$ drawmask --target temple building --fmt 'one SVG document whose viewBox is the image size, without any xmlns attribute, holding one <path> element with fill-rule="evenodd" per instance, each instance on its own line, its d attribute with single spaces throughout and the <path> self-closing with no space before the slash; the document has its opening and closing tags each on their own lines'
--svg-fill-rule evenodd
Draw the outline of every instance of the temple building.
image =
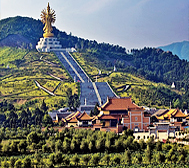
<svg viewBox="0 0 189 168">
<path fill-rule="evenodd" d="M 91 117 L 85 112 L 82 113 L 78 111 L 73 115 L 71 115 L 66 118 L 62 118 L 62 121 L 66 127 L 92 127 L 92 121 L 94 117 Z"/>
<path fill-rule="evenodd" d="M 177 108 L 178 109 L 172 109 L 165 111 L 162 115 L 156 116 L 157 120 L 160 122 L 168 122 L 176 127 L 176 131 L 177 129 L 178 131 L 184 129 L 181 127 L 185 126 L 187 114 L 186 116 L 181 110 Z"/>
<path fill-rule="evenodd" d="M 97 116 L 96 120 L 96 124 L 93 125 L 94 129 L 110 131 L 113 130 L 117 133 L 118 132 L 122 132 L 124 129 L 129 128 L 127 129 L 132 129 L 136 132 L 141 131 L 147 131 L 147 128 L 150 124 L 150 115 L 145 113 L 143 108 L 138 106 L 134 103 L 132 101 L 130 97 L 125 97 L 123 98 L 107 98 L 107 102 L 99 108 L 100 114 Z"/>
<path fill-rule="evenodd" d="M 90 117 L 85 111 L 79 116 L 78 116 L 77 120 L 78 118 L 78 126 L 81 127 L 91 127 L 92 125 L 92 121 L 93 117 Z"/>
</svg>

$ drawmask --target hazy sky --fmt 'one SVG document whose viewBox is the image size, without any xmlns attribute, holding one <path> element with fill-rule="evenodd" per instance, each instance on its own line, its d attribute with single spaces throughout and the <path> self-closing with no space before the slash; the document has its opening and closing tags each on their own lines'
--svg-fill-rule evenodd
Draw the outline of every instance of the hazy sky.
<svg viewBox="0 0 189 168">
<path fill-rule="evenodd" d="M 58 29 L 79 37 L 100 42 L 106 42 L 112 44 L 118 44 L 127 48 L 127 49 L 134 48 L 141 48 L 145 46 L 154 47 L 181 41 L 189 40 L 189 0 L 47 0 L 0 0 L 0 17 L 1 19 L 9 17 L 20 16 L 28 16 L 36 19 L 40 19 L 40 14 L 42 9 L 46 8 L 48 2 L 50 3 L 50 7 L 56 11 L 57 18 L 55 25 Z"/>
</svg>

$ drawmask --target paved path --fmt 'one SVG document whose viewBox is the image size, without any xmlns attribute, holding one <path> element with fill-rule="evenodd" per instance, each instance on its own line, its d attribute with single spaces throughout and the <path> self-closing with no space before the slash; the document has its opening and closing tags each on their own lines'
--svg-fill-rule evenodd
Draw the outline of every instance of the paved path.
<svg viewBox="0 0 189 168">
<path fill-rule="evenodd" d="M 102 105 L 102 101 L 100 95 L 96 86 L 95 82 L 92 82 L 93 87 L 95 91 L 96 95 L 98 99 L 98 102 L 100 106 Z"/>
<path fill-rule="evenodd" d="M 70 62 L 65 55 L 61 52 L 61 54 L 66 61 L 75 73 L 77 75 L 81 82 L 85 82 L 78 72 L 77 71 Z"/>
<path fill-rule="evenodd" d="M 49 94 L 53 96 L 57 96 L 52 92 L 43 87 L 35 80 L 34 82 L 36 83 L 37 87 L 38 87 L 43 90 Z"/>
<path fill-rule="evenodd" d="M 58 80 L 63 81 L 61 78 L 55 76 L 50 73 L 48 73 L 50 76 Z"/>
<path fill-rule="evenodd" d="M 111 88 L 107 82 L 97 82 L 95 83 L 98 91 L 101 98 L 101 103 L 103 104 L 107 101 L 107 97 L 118 97 Z"/>
<path fill-rule="evenodd" d="M 109 83 L 103 82 L 92 82 L 91 80 L 82 68 L 77 62 L 68 52 L 64 51 L 59 52 L 55 52 L 56 55 L 68 72 L 72 78 L 76 80 L 76 81 L 80 81 L 81 94 L 80 95 L 80 101 L 82 108 L 86 106 L 86 110 L 87 108 L 87 106 L 95 106 L 95 105 L 97 102 L 100 106 L 107 101 L 107 97 L 117 97 L 116 95 L 108 84 Z"/>
<path fill-rule="evenodd" d="M 56 55 L 66 69 L 72 78 L 76 80 L 77 81 L 83 82 L 87 82 L 91 81 L 89 77 L 87 75 L 79 65 L 69 53 L 65 51 L 60 51 L 62 52 L 55 52 Z"/>
<path fill-rule="evenodd" d="M 53 93 L 56 91 L 61 84 L 61 82 L 60 82 L 53 91 Z"/>
</svg>

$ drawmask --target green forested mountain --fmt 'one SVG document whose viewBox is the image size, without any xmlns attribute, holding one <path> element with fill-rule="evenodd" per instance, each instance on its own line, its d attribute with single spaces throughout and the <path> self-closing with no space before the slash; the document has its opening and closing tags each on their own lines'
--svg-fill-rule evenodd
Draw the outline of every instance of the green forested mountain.
<svg viewBox="0 0 189 168">
<path fill-rule="evenodd" d="M 53 32 L 60 41 L 63 47 L 75 47 L 79 53 L 80 59 L 84 59 L 87 64 L 100 70 L 109 72 L 115 66 L 118 72 L 124 73 L 128 73 L 141 78 L 142 79 L 146 79 L 157 83 L 160 82 L 164 83 L 170 86 L 174 82 L 176 86 L 176 89 L 182 91 L 182 94 L 188 94 L 189 74 L 189 63 L 185 60 L 181 60 L 178 56 L 174 55 L 170 52 L 165 52 L 161 49 L 153 48 L 148 48 L 146 47 L 140 50 L 136 49 L 132 49 L 130 54 L 126 53 L 126 48 L 117 45 L 113 45 L 105 43 L 100 43 L 86 39 L 79 38 L 66 33 L 60 31 L 54 27 Z M 43 25 L 39 20 L 35 20 L 31 18 L 16 16 L 18 17 L 9 18 L 0 20 L 0 46 L 2 46 L 9 37 L 16 34 L 20 36 L 14 36 L 14 38 L 20 40 L 21 47 L 31 48 L 35 48 L 35 46 L 39 40 L 43 33 Z M 175 99 L 181 99 L 181 92 L 175 96 Z M 189 103 L 187 96 L 182 96 L 185 97 L 184 103 L 185 102 Z M 27 46 L 29 42 L 31 45 Z M 84 69 L 87 71 L 89 69 Z M 27 45 L 25 44 L 27 41 Z"/>
<path fill-rule="evenodd" d="M 0 21 L 0 41 L 1 41 L 9 36 L 9 35 L 18 34 L 26 38 L 35 46 L 39 40 L 43 35 L 43 25 L 41 21 L 40 20 L 36 20 L 32 18 L 17 16 L 18 17 L 13 17 L 1 20 Z M 124 52 L 126 50 L 125 49 L 119 46 L 115 46 L 106 44 L 99 44 L 95 41 L 91 41 L 82 39 L 71 35 L 70 33 L 69 36 L 66 32 L 62 32 L 57 29 L 55 28 L 57 27 L 53 27 L 53 31 L 54 35 L 58 38 L 61 43 L 63 47 L 74 47 L 82 49 L 91 48 L 100 48 L 104 50 L 105 49 L 109 51 L 113 51 L 115 50 L 120 52 Z"/>
</svg>

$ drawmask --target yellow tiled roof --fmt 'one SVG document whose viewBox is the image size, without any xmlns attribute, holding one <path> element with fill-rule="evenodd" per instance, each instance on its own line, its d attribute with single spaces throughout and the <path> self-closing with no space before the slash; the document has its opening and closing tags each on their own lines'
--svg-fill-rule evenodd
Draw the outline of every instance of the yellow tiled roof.
<svg viewBox="0 0 189 168">
<path fill-rule="evenodd" d="M 80 120 L 92 120 L 93 118 L 94 117 L 90 117 L 85 111 L 77 118 Z"/>
<path fill-rule="evenodd" d="M 170 109 L 168 112 L 163 115 L 159 117 L 156 116 L 156 118 L 160 120 L 169 119 L 173 117 L 186 117 L 188 116 L 183 113 L 182 112 L 181 110 L 177 109 Z"/>
</svg>

